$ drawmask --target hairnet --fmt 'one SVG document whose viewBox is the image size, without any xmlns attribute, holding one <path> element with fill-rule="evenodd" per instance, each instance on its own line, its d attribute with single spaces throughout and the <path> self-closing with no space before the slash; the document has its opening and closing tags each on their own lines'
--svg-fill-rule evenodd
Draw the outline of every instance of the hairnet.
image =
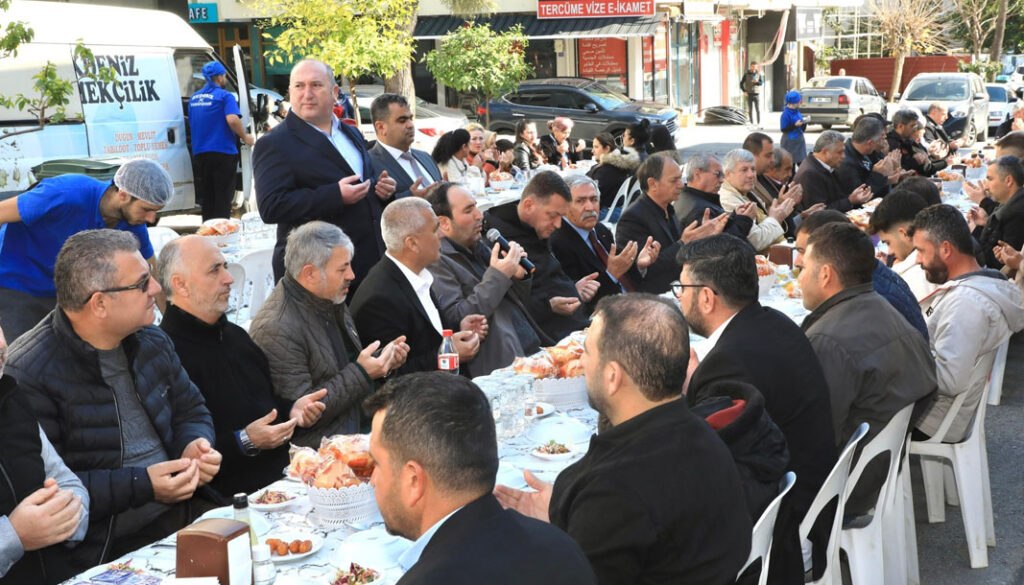
<svg viewBox="0 0 1024 585">
<path fill-rule="evenodd" d="M 792 90 L 785 94 L 785 104 L 797 104 L 802 101 L 802 97 L 799 91 Z"/>
<path fill-rule="evenodd" d="M 201 70 L 204 77 L 208 82 L 212 82 L 212 77 L 219 75 L 225 75 L 227 72 L 224 66 L 220 62 L 212 61 L 203 66 Z"/>
<path fill-rule="evenodd" d="M 122 165 L 115 174 L 113 181 L 118 188 L 143 201 L 163 207 L 169 202 L 174 192 L 173 182 L 169 174 L 157 162 L 147 159 L 133 159 Z"/>
</svg>

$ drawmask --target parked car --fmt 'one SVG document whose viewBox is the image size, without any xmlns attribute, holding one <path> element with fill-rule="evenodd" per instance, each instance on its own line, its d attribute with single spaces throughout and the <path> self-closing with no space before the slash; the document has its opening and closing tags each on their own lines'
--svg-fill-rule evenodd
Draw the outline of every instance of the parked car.
<svg viewBox="0 0 1024 585">
<path fill-rule="evenodd" d="M 416 137 L 413 144 L 414 148 L 428 152 L 432 151 L 439 137 L 446 132 L 463 127 L 468 123 L 468 119 L 461 111 L 431 103 L 417 97 L 415 115 Z M 377 140 L 370 112 L 370 107 L 374 98 L 384 92 L 384 85 L 356 85 L 354 89 L 360 115 L 360 129 L 367 142 Z"/>
<path fill-rule="evenodd" d="M 1015 89 L 1017 88 L 1024 87 L 1024 65 L 1018 65 L 1014 67 L 1014 68 L 1009 78 L 1009 82 Z"/>
<path fill-rule="evenodd" d="M 680 139 L 677 111 L 663 104 L 635 100 L 613 90 L 592 79 L 584 78 L 561 77 L 527 80 L 516 89 L 490 102 L 490 130 L 506 134 L 514 133 L 514 127 L 518 120 L 525 119 L 536 123 L 539 135 L 547 134 L 546 123 L 556 117 L 563 116 L 572 119 L 574 123 L 572 138 L 589 141 L 602 132 L 609 132 L 619 140 L 624 130 L 646 118 L 653 124 L 665 124 L 678 144 Z"/>
<path fill-rule="evenodd" d="M 836 76 L 832 77 L 816 77 L 809 80 L 808 85 L 800 89 L 803 99 L 800 110 L 807 124 L 819 124 L 827 131 L 834 125 L 844 125 L 851 126 L 858 116 L 868 113 L 879 113 L 885 116 L 887 112 L 885 100 L 867 78 L 852 76 Z"/>
<path fill-rule="evenodd" d="M 980 77 L 973 73 L 921 73 L 912 79 L 902 94 L 897 93 L 893 97 L 898 100 L 900 108 L 908 107 L 915 108 L 926 114 L 931 103 L 938 103 L 947 108 L 949 117 L 943 126 L 951 139 L 965 138 L 967 145 L 972 145 L 978 140 L 983 141 L 987 139 L 989 127 L 989 96 Z"/>
<path fill-rule="evenodd" d="M 988 119 L 989 133 L 991 134 L 995 132 L 998 126 L 1011 116 L 1013 104 L 1018 100 L 1017 96 L 1008 84 L 986 83 L 985 88 L 989 98 L 989 114 Z"/>
</svg>

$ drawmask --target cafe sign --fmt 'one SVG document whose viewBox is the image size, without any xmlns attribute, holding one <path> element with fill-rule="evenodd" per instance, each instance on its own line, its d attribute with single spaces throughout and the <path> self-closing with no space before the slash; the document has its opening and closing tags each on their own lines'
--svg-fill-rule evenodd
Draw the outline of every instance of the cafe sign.
<svg viewBox="0 0 1024 585">
<path fill-rule="evenodd" d="M 538 0 L 538 18 L 597 18 L 650 16 L 655 13 L 654 0 Z"/>
</svg>

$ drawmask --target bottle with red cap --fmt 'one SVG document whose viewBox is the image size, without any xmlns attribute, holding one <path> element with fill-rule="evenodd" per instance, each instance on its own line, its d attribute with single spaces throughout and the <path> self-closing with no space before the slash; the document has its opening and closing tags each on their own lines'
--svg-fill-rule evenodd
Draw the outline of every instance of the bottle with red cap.
<svg viewBox="0 0 1024 585">
<path fill-rule="evenodd" d="M 445 371 L 455 374 L 459 374 L 459 356 L 454 344 L 453 337 L 453 331 L 449 329 L 443 330 L 443 340 L 438 353 L 438 370 Z"/>
</svg>

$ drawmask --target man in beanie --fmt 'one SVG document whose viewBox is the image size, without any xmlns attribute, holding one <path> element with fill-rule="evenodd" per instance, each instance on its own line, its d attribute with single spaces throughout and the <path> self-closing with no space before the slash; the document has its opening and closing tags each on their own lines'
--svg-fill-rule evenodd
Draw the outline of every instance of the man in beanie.
<svg viewBox="0 0 1024 585">
<path fill-rule="evenodd" d="M 238 159 L 236 137 L 251 146 L 255 143 L 254 137 L 246 133 L 241 121 L 239 108 L 235 96 L 223 89 L 227 83 L 227 71 L 221 63 L 213 61 L 203 66 L 201 71 L 208 83 L 190 97 L 188 110 L 193 156 L 193 167 L 197 202 L 201 204 L 203 220 L 230 217 Z"/>
<path fill-rule="evenodd" d="M 171 177 L 158 163 L 147 159 L 134 159 L 121 166 L 110 183 L 82 175 L 69 174 L 42 180 L 31 189 L 15 197 L 0 202 L 0 323 L 11 342 L 32 327 L 56 306 L 56 294 L 53 278 L 54 263 L 61 247 L 71 235 L 87 229 L 109 228 L 133 232 L 139 241 L 141 255 L 153 266 L 154 252 L 149 239 L 146 224 L 156 222 L 156 215 L 171 199 L 174 189 Z"/>
</svg>

